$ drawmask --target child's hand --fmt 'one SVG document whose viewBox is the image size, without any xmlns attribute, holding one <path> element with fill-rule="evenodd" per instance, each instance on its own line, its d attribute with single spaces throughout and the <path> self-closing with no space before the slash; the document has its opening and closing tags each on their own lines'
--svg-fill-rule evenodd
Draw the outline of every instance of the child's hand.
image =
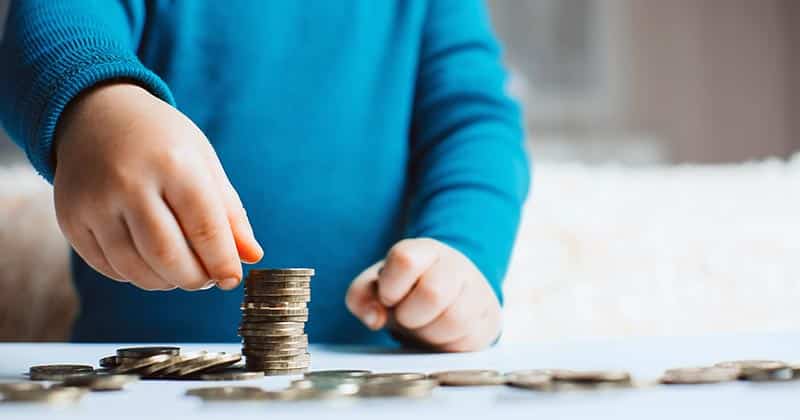
<svg viewBox="0 0 800 420">
<path fill-rule="evenodd" d="M 386 259 L 375 264 L 364 271 L 351 284 L 346 297 L 347 308 L 368 327 L 374 330 L 380 329 L 388 323 L 399 333 L 443 351 L 473 351 L 487 347 L 498 337 L 501 325 L 501 311 L 499 303 L 485 278 L 469 259 L 454 249 L 436 240 L 425 238 L 403 240 L 394 245 L 388 253 Z"/>
<path fill-rule="evenodd" d="M 257 262 L 263 253 L 255 238 L 239 198 L 229 181 L 213 149 L 201 131 L 181 113 L 137 86 L 126 84 L 114 84 L 93 89 L 70 104 L 60 119 L 56 137 L 55 203 L 58 221 L 65 236 L 86 262 L 106 276 L 122 281 L 129 281 L 145 290 L 198 289 L 216 284 L 225 289 L 235 288 L 242 277 L 240 261 Z"/>
</svg>

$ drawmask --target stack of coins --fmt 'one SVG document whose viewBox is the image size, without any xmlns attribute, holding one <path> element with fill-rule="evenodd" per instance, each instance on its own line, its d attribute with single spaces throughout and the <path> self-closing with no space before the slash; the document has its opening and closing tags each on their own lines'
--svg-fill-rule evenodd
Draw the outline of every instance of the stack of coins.
<svg viewBox="0 0 800 420">
<path fill-rule="evenodd" d="M 310 355 L 308 351 L 308 338 L 304 331 L 304 325 L 308 318 L 307 304 L 310 300 L 310 281 L 314 273 L 314 269 L 300 268 L 251 270 L 245 282 L 244 300 L 241 309 L 243 315 L 239 330 L 243 345 L 242 352 L 246 359 L 246 368 L 250 371 L 260 371 L 267 375 L 281 375 L 303 373 L 310 367 Z"/>
</svg>

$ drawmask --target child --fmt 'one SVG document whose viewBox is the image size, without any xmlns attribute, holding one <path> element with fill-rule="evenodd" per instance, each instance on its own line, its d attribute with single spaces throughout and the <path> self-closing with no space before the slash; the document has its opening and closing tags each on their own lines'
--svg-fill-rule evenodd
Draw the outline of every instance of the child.
<svg viewBox="0 0 800 420">
<path fill-rule="evenodd" d="M 517 106 L 503 92 L 504 72 L 483 5 L 477 0 L 206 1 L 112 0 L 76 1 L 26 0 L 13 2 L 0 52 L 0 119 L 39 172 L 53 184 L 58 222 L 76 252 L 72 273 L 83 304 L 72 338 L 79 341 L 235 341 L 241 295 L 242 262 L 273 267 L 309 266 L 316 269 L 307 331 L 312 342 L 387 343 L 386 330 L 442 351 L 471 351 L 489 346 L 501 330 L 500 289 L 529 183 Z"/>
</svg>

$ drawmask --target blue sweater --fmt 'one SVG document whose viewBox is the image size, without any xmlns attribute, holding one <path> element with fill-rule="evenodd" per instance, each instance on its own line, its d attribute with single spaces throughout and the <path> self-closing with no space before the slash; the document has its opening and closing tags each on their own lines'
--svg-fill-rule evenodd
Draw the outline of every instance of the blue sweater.
<svg viewBox="0 0 800 420">
<path fill-rule="evenodd" d="M 312 342 L 385 343 L 387 335 L 368 331 L 346 310 L 343 297 L 352 278 L 383 255 L 400 238 L 426 236 L 446 242 L 468 256 L 481 270 L 499 296 L 528 186 L 529 173 L 517 105 L 504 93 L 505 74 L 484 6 L 477 0 L 330 0 L 292 1 L 25 0 L 13 2 L 0 52 L 0 122 L 46 179 L 53 180 L 52 145 L 54 129 L 66 105 L 81 92 L 103 80 L 124 79 L 138 83 L 191 118 L 207 134 L 244 203 L 266 255 L 258 267 L 315 267 L 318 275 L 312 280 L 311 316 L 306 328 Z M 77 341 L 234 341 L 243 291 L 149 292 L 104 278 L 74 256 L 72 272 L 83 304 L 73 337 Z"/>
</svg>

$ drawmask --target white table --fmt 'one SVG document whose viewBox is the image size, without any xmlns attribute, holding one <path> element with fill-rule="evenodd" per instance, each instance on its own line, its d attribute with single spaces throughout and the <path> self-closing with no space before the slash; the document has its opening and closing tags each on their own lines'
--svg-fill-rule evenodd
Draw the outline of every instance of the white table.
<svg viewBox="0 0 800 420">
<path fill-rule="evenodd" d="M 279 419 L 298 418 L 321 419 L 358 419 L 485 418 L 495 420 L 510 418 L 613 418 L 617 419 L 756 418 L 797 418 L 797 403 L 800 399 L 800 382 L 769 384 L 735 383 L 699 386 L 655 386 L 639 389 L 591 392 L 543 393 L 499 387 L 437 389 L 432 398 L 423 400 L 368 400 L 313 402 L 207 403 L 183 395 L 187 388 L 214 385 L 207 382 L 170 381 L 140 381 L 121 392 L 91 393 L 78 404 L 58 407 L 11 404 L 0 404 L 0 419 L 82 418 L 87 419 L 137 418 L 198 419 L 210 418 L 241 419 Z M 378 371 L 432 371 L 459 368 L 492 368 L 504 371 L 526 368 L 579 368 L 627 369 L 639 380 L 653 380 L 666 368 L 708 364 L 729 359 L 762 358 L 800 361 L 800 334 L 779 334 L 665 339 L 653 338 L 609 340 L 580 340 L 533 343 L 522 346 L 501 345 L 488 351 L 469 354 L 394 354 L 375 349 L 321 346 L 312 346 L 313 369 L 357 368 Z M 112 354 L 121 344 L 26 344 L 0 344 L 0 381 L 19 380 L 30 365 L 64 362 L 97 364 L 99 357 Z M 270 377 L 263 380 L 225 383 L 276 388 L 288 384 L 290 377 Z M 236 344 L 182 345 L 183 350 L 239 351 Z"/>
</svg>

